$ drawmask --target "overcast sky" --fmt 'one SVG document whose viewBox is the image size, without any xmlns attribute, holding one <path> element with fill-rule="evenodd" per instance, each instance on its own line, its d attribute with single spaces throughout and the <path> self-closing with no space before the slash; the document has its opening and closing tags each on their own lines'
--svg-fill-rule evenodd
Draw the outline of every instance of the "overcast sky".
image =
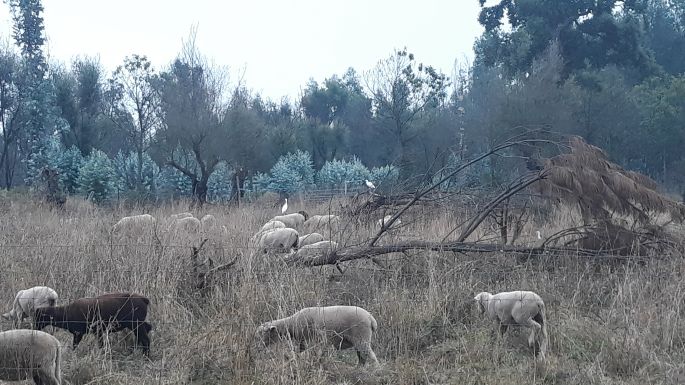
<svg viewBox="0 0 685 385">
<path fill-rule="evenodd" d="M 78 55 L 97 56 L 109 72 L 122 62 L 125 56 L 135 53 L 147 55 L 157 68 L 165 67 L 176 56 L 194 24 L 198 27 L 197 44 L 202 52 L 217 64 L 227 66 L 234 84 L 241 75 L 247 87 L 277 101 L 282 96 L 297 97 L 310 78 L 320 81 L 335 74 L 342 74 L 350 66 L 361 72 L 371 69 L 380 59 L 388 57 L 395 48 L 407 47 L 419 61 L 432 65 L 451 75 L 455 61 L 473 60 L 473 42 L 482 30 L 477 22 L 478 0 L 432 0 L 416 1 L 392 0 L 289 0 L 215 1 L 139 0 L 99 1 L 87 0 L 43 0 L 49 60 L 68 63 Z M 11 22 L 7 3 L 0 2 L 0 38 L 10 38 Z"/>
</svg>

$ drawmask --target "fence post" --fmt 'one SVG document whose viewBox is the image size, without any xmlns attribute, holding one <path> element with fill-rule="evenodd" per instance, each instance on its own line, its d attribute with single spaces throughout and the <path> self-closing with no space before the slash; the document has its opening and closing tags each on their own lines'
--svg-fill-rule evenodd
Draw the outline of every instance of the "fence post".
<svg viewBox="0 0 685 385">
<path fill-rule="evenodd" d="M 347 196 L 347 186 L 348 182 L 346 179 L 344 182 L 344 196 Z"/>
</svg>

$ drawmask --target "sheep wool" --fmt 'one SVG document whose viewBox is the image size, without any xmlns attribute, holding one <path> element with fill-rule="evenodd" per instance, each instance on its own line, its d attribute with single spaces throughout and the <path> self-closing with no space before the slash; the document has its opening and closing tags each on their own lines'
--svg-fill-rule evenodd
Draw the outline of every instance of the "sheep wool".
<svg viewBox="0 0 685 385">
<path fill-rule="evenodd" d="M 545 306 L 543 301 L 539 295 L 531 291 L 512 291 L 510 292 L 503 292 L 493 295 L 488 292 L 482 292 L 477 294 L 474 299 L 481 312 L 486 314 L 490 319 L 498 324 L 500 335 L 504 334 L 509 326 L 522 326 L 529 327 L 531 330 L 528 340 L 529 346 L 535 348 L 537 343 L 539 356 L 543 361 L 545 358 L 545 354 L 548 342 L 547 327 L 547 321 L 545 313 Z"/>
<path fill-rule="evenodd" d="M 323 235 L 322 235 L 318 233 L 311 233 L 299 237 L 298 242 L 298 247 L 300 248 L 304 246 L 312 244 L 323 241 L 324 239 Z"/>
<path fill-rule="evenodd" d="M 59 297 L 56 291 L 50 287 L 42 286 L 37 286 L 27 289 L 18 291 L 14 300 L 12 309 L 1 316 L 4 318 L 12 321 L 17 328 L 25 318 L 33 316 L 36 308 L 48 306 L 55 306 Z"/>
<path fill-rule="evenodd" d="M 0 333 L 0 379 L 6 381 L 18 381 L 33 379 L 35 384 L 54 385 L 62 385 L 61 372 L 61 347 L 59 341 L 51 335 L 42 331 L 26 329 L 16 329 Z"/>
<path fill-rule="evenodd" d="M 293 340 L 293 345 L 301 352 L 308 344 L 317 338 L 321 338 L 338 349 L 344 349 L 355 348 L 358 358 L 358 365 L 365 365 L 368 361 L 377 366 L 378 361 L 371 347 L 371 339 L 378 329 L 377 321 L 369 312 L 362 308 L 355 306 L 327 306 L 323 307 L 311 307 L 305 308 L 288 317 L 263 323 L 257 329 L 255 333 L 257 348 L 266 347 L 290 336 Z"/>
</svg>

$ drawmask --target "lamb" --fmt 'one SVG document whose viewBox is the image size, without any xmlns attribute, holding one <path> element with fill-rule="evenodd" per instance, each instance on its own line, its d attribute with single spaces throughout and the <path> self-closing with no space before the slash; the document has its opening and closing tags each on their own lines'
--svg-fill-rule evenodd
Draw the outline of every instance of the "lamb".
<svg viewBox="0 0 685 385">
<path fill-rule="evenodd" d="M 310 231 L 315 231 L 321 229 L 325 229 L 331 231 L 336 231 L 340 224 L 340 217 L 336 215 L 314 215 L 306 220 L 303 227 Z"/>
<path fill-rule="evenodd" d="M 0 379 L 6 381 L 20 381 L 30 379 L 37 385 L 58 385 L 62 384 L 61 373 L 61 349 L 59 341 L 51 335 L 42 331 L 26 329 L 17 329 L 1 332 L 0 336 Z"/>
<path fill-rule="evenodd" d="M 35 309 L 46 306 L 55 306 L 59 297 L 55 290 L 49 287 L 43 286 L 37 286 L 31 288 L 19 291 L 16 295 L 13 304 L 12 309 L 8 312 L 2 315 L 3 318 L 13 321 L 15 327 L 20 326 L 23 320 L 28 317 L 33 316 Z"/>
<path fill-rule="evenodd" d="M 301 310 L 288 317 L 263 323 L 256 329 L 255 340 L 258 349 L 268 346 L 290 336 L 296 349 L 300 352 L 306 348 L 306 344 L 313 341 L 316 337 L 321 337 L 338 349 L 345 349 L 354 348 L 357 354 L 359 366 L 365 365 L 367 361 L 371 361 L 374 365 L 378 366 L 378 361 L 371 347 L 371 340 L 377 329 L 377 321 L 369 312 L 362 308 L 355 306 L 327 306 L 325 307 L 308 307 Z"/>
<path fill-rule="evenodd" d="M 323 235 L 320 234 L 315 232 L 316 233 L 312 233 L 304 235 L 299 237 L 298 242 L 298 247 L 302 248 L 301 247 L 315 243 L 323 241 L 324 239 Z"/>
<path fill-rule="evenodd" d="M 266 253 L 270 250 L 273 250 L 285 252 L 289 252 L 294 246 L 296 249 L 299 236 L 297 231 L 291 228 L 278 228 L 276 229 L 268 230 L 263 233 L 259 239 L 258 247 Z"/>
<path fill-rule="evenodd" d="M 265 224 L 261 227 L 260 232 L 262 232 L 268 230 L 279 228 L 286 228 L 286 226 L 283 222 L 276 220 L 272 219 Z"/>
<path fill-rule="evenodd" d="M 304 211 L 299 211 L 301 212 L 291 214 L 281 215 L 273 217 L 270 221 L 279 221 L 285 224 L 286 227 L 295 229 L 303 225 L 308 218 L 308 214 Z"/>
<path fill-rule="evenodd" d="M 149 229 L 153 229 L 156 224 L 156 219 L 152 215 L 148 214 L 141 214 L 143 215 L 138 215 L 121 218 L 112 228 L 112 233 L 115 234 L 127 233 L 128 234 L 140 234 L 140 230 Z"/>
<path fill-rule="evenodd" d="M 287 262 L 303 262 L 309 259 L 322 256 L 327 255 L 338 248 L 338 244 L 333 241 L 322 241 L 300 247 L 296 252 L 287 257 Z"/>
<path fill-rule="evenodd" d="M 111 332 L 117 332 L 126 329 L 132 330 L 136 336 L 136 345 L 142 346 L 143 353 L 149 356 L 150 342 L 148 333 L 152 330 L 152 326 L 146 321 L 149 299 L 141 295 L 129 293 L 109 293 L 98 297 L 78 299 L 68 305 L 51 307 L 42 307 L 35 310 L 34 329 L 41 330 L 49 325 L 67 330 L 73 334 L 73 348 L 76 349 L 84 334 L 96 332 L 100 347 L 103 347 L 103 333 L 107 330 Z"/>
<path fill-rule="evenodd" d="M 385 217 L 378 220 L 377 223 L 378 227 L 383 227 L 392 217 L 392 215 L 386 215 Z M 401 221 L 399 218 L 393 222 L 392 227 L 393 228 L 395 228 L 401 225 Z"/>
<path fill-rule="evenodd" d="M 540 296 L 533 292 L 529 291 L 514 291 L 510 292 L 503 292 L 493 295 L 488 292 L 482 292 L 476 295 L 474 299 L 478 305 L 481 313 L 486 313 L 490 319 L 498 323 L 500 335 L 504 334 L 509 326 L 526 326 L 531 328 L 531 333 L 528 339 L 529 346 L 534 348 L 538 347 L 539 357 L 544 360 L 548 342 L 548 338 L 546 325 L 545 306 L 543 301 Z M 536 344 L 536 333 L 540 341 Z"/>
</svg>

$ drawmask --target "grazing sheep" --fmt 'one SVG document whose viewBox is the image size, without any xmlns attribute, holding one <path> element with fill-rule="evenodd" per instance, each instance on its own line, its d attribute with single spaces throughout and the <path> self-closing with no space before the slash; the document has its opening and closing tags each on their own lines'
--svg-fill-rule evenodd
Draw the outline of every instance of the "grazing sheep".
<svg viewBox="0 0 685 385">
<path fill-rule="evenodd" d="M 68 305 L 51 307 L 42 307 L 35 310 L 34 329 L 41 330 L 49 325 L 68 330 L 73 336 L 73 349 L 77 347 L 85 333 L 97 333 L 100 348 L 103 346 L 103 335 L 104 331 L 117 332 L 126 329 L 132 330 L 136 336 L 136 345 L 141 345 L 144 353 L 149 356 L 150 342 L 149 333 L 153 327 L 146 321 L 149 299 L 141 295 L 129 293 L 111 293 L 95 297 L 78 299 Z"/>
<path fill-rule="evenodd" d="M 0 379 L 6 381 L 20 381 L 30 379 L 37 385 L 62 385 L 61 372 L 61 349 L 59 341 L 51 335 L 42 331 L 26 329 L 18 329 L 0 332 Z"/>
<path fill-rule="evenodd" d="M 142 214 L 133 216 L 125 217 L 119 220 L 112 228 L 112 233 L 115 234 L 134 234 L 139 235 L 141 230 L 150 230 L 154 228 L 156 224 L 156 219 L 152 215 L 148 214 Z"/>
<path fill-rule="evenodd" d="M 322 235 L 318 233 L 311 233 L 299 237 L 298 242 L 298 247 L 302 248 L 301 247 L 315 243 L 323 241 L 324 239 L 323 235 Z"/>
<path fill-rule="evenodd" d="M 276 229 L 268 230 L 263 233 L 259 239 L 259 249 L 266 253 L 270 250 L 284 252 L 289 252 L 294 247 L 299 246 L 297 244 L 299 236 L 297 231 L 291 228 L 278 228 Z"/>
<path fill-rule="evenodd" d="M 284 228 L 288 227 L 282 222 L 277 220 L 272 219 L 262 226 L 259 232 L 262 232 L 268 230 L 279 228 Z"/>
<path fill-rule="evenodd" d="M 174 214 L 170 216 L 170 218 L 173 222 L 174 221 L 178 219 L 181 219 L 189 217 L 193 217 L 193 214 L 189 212 L 184 212 L 182 213 Z"/>
<path fill-rule="evenodd" d="M 293 261 L 302 262 L 313 258 L 322 256 L 327 255 L 338 248 L 338 244 L 333 241 L 321 241 L 312 244 L 306 245 L 301 247 L 287 258 L 287 261 Z"/>
<path fill-rule="evenodd" d="M 308 214 L 303 211 L 299 211 L 301 212 L 291 214 L 281 215 L 273 217 L 270 221 L 279 221 L 283 223 L 287 228 L 291 228 L 295 229 L 303 225 L 303 224 L 308 218 Z"/>
<path fill-rule="evenodd" d="M 33 316 L 35 309 L 46 306 L 55 306 L 59 297 L 54 289 L 44 286 L 38 286 L 27 289 L 18 291 L 15 297 L 12 308 L 10 311 L 2 315 L 3 318 L 13 321 L 15 327 L 18 327 L 25 318 Z"/>
<path fill-rule="evenodd" d="M 340 217 L 336 215 L 314 215 L 306 220 L 303 227 L 311 232 L 321 229 L 332 231 L 336 231 L 340 224 Z"/>
<path fill-rule="evenodd" d="M 385 217 L 378 220 L 377 223 L 378 227 L 383 227 L 392 217 L 392 215 L 386 215 Z M 400 226 L 402 222 L 399 218 L 397 220 L 393 222 L 392 227 L 393 229 Z"/>
<path fill-rule="evenodd" d="M 201 225 L 201 232 L 207 236 L 213 236 L 217 234 L 220 230 L 219 224 L 216 218 L 212 214 L 208 214 L 204 216 L 200 219 Z"/>
<path fill-rule="evenodd" d="M 528 344 L 535 349 L 536 345 L 536 333 L 540 341 L 537 348 L 540 358 L 544 360 L 548 339 L 546 326 L 547 322 L 545 314 L 545 306 L 543 300 L 536 293 L 529 291 L 514 291 L 510 292 L 503 292 L 493 295 L 488 292 L 482 292 L 476 295 L 474 299 L 477 303 L 481 313 L 486 313 L 488 317 L 499 325 L 500 336 L 504 334 L 509 326 L 514 326 L 516 325 L 530 327 L 531 333 L 528 339 Z"/>
<path fill-rule="evenodd" d="M 355 348 L 358 358 L 358 365 L 364 365 L 369 359 L 374 365 L 378 365 L 378 361 L 371 347 L 371 340 L 377 329 L 377 323 L 374 317 L 365 309 L 355 306 L 328 306 L 324 307 L 311 307 L 305 308 L 288 317 L 263 323 L 256 329 L 255 338 L 258 350 L 290 336 L 296 349 L 300 352 L 306 348 L 306 344 L 318 337 L 323 338 L 338 349 L 344 349 Z"/>
<path fill-rule="evenodd" d="M 202 229 L 202 225 L 199 219 L 192 217 L 185 217 L 187 218 L 178 219 L 171 225 L 176 232 L 181 231 L 189 235 L 198 235 Z"/>
<path fill-rule="evenodd" d="M 203 229 L 208 228 L 210 229 L 218 226 L 218 222 L 216 218 L 212 215 L 210 214 L 205 214 L 201 219 L 201 224 Z"/>
</svg>

